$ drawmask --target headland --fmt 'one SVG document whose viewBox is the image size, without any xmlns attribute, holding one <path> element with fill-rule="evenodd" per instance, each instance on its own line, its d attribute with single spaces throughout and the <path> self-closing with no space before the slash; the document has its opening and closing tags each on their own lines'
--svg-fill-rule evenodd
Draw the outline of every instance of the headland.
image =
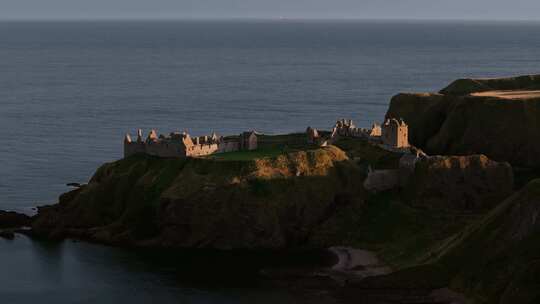
<svg viewBox="0 0 540 304">
<path fill-rule="evenodd" d="M 371 128 L 357 128 L 351 120 L 340 119 L 326 131 L 309 127 L 302 133 L 267 135 L 252 131 L 230 136 L 191 136 L 186 132 L 175 132 L 159 136 L 153 129 L 145 138 L 140 130 L 135 141 L 128 134 L 124 139 L 124 159 L 102 165 L 88 182 L 60 196 L 58 204 L 39 207 L 38 214 L 31 219 L 0 212 L 0 228 L 30 226 L 29 234 L 37 238 L 54 239 L 75 238 L 117 246 L 169 249 L 198 249 L 268 251 L 331 249 L 340 259 L 334 268 L 297 272 L 262 271 L 269 279 L 307 288 L 304 283 L 323 276 L 325 284 L 316 284 L 316 289 L 327 289 L 334 298 L 347 303 L 359 298 L 382 302 L 400 300 L 415 303 L 449 303 L 463 300 L 449 289 L 459 292 L 475 303 L 530 303 L 539 298 L 538 239 L 540 228 L 536 216 L 540 211 L 540 185 L 536 171 L 540 165 L 540 99 L 538 95 L 540 76 L 527 76 L 518 78 L 458 80 L 437 93 L 415 93 L 399 94 L 393 98 L 383 124 L 374 123 Z"/>
</svg>

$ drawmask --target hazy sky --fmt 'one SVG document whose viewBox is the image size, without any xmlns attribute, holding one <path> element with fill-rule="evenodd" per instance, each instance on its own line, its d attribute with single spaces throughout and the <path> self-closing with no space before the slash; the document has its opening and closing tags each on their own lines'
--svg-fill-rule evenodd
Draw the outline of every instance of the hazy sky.
<svg viewBox="0 0 540 304">
<path fill-rule="evenodd" d="M 106 18 L 245 18 L 356 18 L 427 19 L 483 19 L 540 20 L 540 0 L 0 0 L 0 19 L 83 19 Z"/>
</svg>

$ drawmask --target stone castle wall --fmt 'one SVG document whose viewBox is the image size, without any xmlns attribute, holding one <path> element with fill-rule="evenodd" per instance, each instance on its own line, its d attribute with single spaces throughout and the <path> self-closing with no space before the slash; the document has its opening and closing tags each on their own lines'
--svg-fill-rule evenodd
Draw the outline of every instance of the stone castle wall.
<svg viewBox="0 0 540 304">
<path fill-rule="evenodd" d="M 218 148 L 218 153 L 232 152 L 240 150 L 239 142 L 237 141 L 225 141 L 221 143 L 220 144 Z"/>
<path fill-rule="evenodd" d="M 217 144 L 200 144 L 198 145 L 194 145 L 190 147 L 187 147 L 186 154 L 186 156 L 203 156 L 208 155 L 219 152 L 219 145 Z"/>
<path fill-rule="evenodd" d="M 254 132 L 245 132 L 240 135 L 238 139 L 230 139 L 226 140 L 214 134 L 210 137 L 206 136 L 192 138 L 186 133 L 171 133 L 170 136 L 157 136 L 155 131 L 150 132 L 146 140 L 142 141 L 142 131 L 139 130 L 137 141 L 132 141 L 129 133 L 124 140 L 124 158 L 134 154 L 141 153 L 161 157 L 195 157 L 208 155 L 216 153 L 232 152 L 242 150 L 253 150 L 257 148 L 257 137 Z"/>
</svg>

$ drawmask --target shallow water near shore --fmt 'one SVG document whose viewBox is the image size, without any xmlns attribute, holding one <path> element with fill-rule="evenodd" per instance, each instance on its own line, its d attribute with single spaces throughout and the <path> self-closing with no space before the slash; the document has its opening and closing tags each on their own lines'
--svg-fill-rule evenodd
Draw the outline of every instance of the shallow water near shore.
<svg viewBox="0 0 540 304">
<path fill-rule="evenodd" d="M 157 252 L 115 248 L 68 240 L 61 242 L 33 241 L 23 235 L 17 234 L 16 239 L 11 242 L 0 238 L 0 264 L 3 268 L 0 272 L 0 303 L 34 303 L 38 299 L 43 299 L 48 303 L 116 303 L 121 302 L 133 303 L 297 303 L 298 297 L 283 289 L 272 288 L 259 279 L 258 272 L 270 260 L 270 256 L 258 259 L 255 254 L 240 253 L 192 252 L 179 251 Z M 273 259 L 272 265 L 290 265 L 299 261 L 297 257 L 286 261 L 282 255 Z M 313 254 L 310 259 L 313 264 L 323 261 L 318 254 Z M 303 261 L 299 263 L 307 266 L 307 255 L 303 255 Z"/>
<path fill-rule="evenodd" d="M 123 133 L 155 128 L 162 132 L 188 129 L 192 135 L 203 135 L 215 131 L 221 134 L 234 134 L 251 129 L 267 133 L 303 131 L 306 127 L 329 128 L 338 117 L 352 118 L 362 128 L 382 120 L 392 95 L 401 91 L 435 91 L 459 77 L 496 77 L 540 73 L 540 23 L 442 22 L 414 22 L 264 21 L 178 22 L 0 22 L 0 129 L 4 131 L 0 151 L 0 209 L 31 213 L 34 206 L 55 203 L 59 194 L 68 190 L 66 183 L 87 181 L 99 165 L 121 158 Z M 288 291 L 262 287 L 250 279 L 253 273 L 211 266 L 197 272 L 194 266 L 205 265 L 204 261 L 177 264 L 168 259 L 126 250 L 79 242 L 43 243 L 18 235 L 14 241 L 0 240 L 0 303 L 35 303 L 36 299 L 57 303 L 149 303 L 291 303 L 297 301 Z M 229 282 L 227 270 L 245 280 Z M 243 264 L 237 258 L 227 262 Z M 213 275 L 220 279 L 208 281 Z"/>
</svg>

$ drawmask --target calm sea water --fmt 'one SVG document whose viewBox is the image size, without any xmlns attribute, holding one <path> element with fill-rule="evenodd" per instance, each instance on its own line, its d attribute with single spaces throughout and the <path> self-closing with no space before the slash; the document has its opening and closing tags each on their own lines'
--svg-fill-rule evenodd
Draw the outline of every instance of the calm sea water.
<svg viewBox="0 0 540 304">
<path fill-rule="evenodd" d="M 230 134 L 252 129 L 268 133 L 302 131 L 309 125 L 326 129 L 339 117 L 351 117 L 362 127 L 382 119 L 392 94 L 402 91 L 436 91 L 457 77 L 490 77 L 540 73 L 540 23 L 380 22 L 216 21 L 212 22 L 160 22 L 0 23 L 0 128 L 3 134 L 0 146 L 0 209 L 27 211 L 33 206 L 55 202 L 67 182 L 86 182 L 98 165 L 120 158 L 122 151 L 122 139 L 125 132 L 153 128 L 163 132 L 186 129 L 195 136 L 214 132 Z M 167 273 L 123 251 L 77 243 L 44 246 L 20 237 L 12 242 L 0 240 L 0 296 L 7 297 L 9 303 L 29 303 L 33 297 L 46 296 L 58 303 L 88 303 L 112 301 L 128 294 L 132 303 L 145 303 L 152 296 L 167 302 L 190 303 L 225 303 L 248 302 L 255 297 L 281 297 L 279 302 L 287 302 L 287 296 L 261 290 L 239 293 L 186 288 Z"/>
</svg>

